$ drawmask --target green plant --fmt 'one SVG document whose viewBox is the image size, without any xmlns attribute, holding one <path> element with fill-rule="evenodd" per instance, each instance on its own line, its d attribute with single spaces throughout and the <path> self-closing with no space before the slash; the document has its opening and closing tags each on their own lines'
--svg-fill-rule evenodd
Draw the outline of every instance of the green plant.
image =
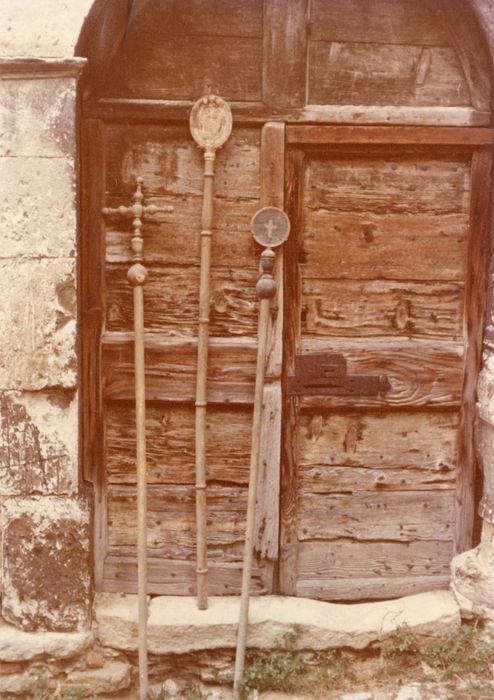
<svg viewBox="0 0 494 700">
<path fill-rule="evenodd" d="M 478 620 L 468 624 L 464 624 L 457 629 L 444 635 L 439 636 L 425 643 L 405 625 L 398 628 L 382 646 L 381 657 L 384 662 L 391 661 L 399 661 L 400 665 L 415 666 L 419 668 L 428 676 L 432 675 L 446 681 L 470 675 L 481 675 L 489 671 L 489 666 L 494 655 L 494 634 L 483 629 Z"/>
</svg>

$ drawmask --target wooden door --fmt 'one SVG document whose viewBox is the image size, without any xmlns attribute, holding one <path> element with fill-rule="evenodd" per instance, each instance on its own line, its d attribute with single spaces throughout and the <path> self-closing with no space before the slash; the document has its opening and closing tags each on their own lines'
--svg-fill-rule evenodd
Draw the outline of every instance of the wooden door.
<svg viewBox="0 0 494 700">
<path fill-rule="evenodd" d="M 471 547 L 474 503 L 473 482 L 475 463 L 473 448 L 474 389 L 480 360 L 489 205 L 486 185 L 490 175 L 490 154 L 481 144 L 492 136 L 479 130 L 406 128 L 288 126 L 287 204 L 294 228 L 285 251 L 285 310 L 280 591 L 320 599 L 367 599 L 398 596 L 447 585 L 452 552 Z M 304 360 L 313 359 L 312 373 L 304 372 Z"/>
</svg>

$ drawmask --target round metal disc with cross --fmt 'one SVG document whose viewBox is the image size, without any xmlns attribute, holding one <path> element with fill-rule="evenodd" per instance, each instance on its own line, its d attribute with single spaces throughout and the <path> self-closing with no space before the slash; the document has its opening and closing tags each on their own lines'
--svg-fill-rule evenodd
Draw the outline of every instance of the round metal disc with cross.
<svg viewBox="0 0 494 700">
<path fill-rule="evenodd" d="M 287 215 L 282 209 L 275 207 L 264 207 L 256 212 L 251 221 L 250 228 L 257 243 L 267 248 L 273 248 L 278 246 L 286 241 L 290 232 L 290 221 Z"/>
</svg>

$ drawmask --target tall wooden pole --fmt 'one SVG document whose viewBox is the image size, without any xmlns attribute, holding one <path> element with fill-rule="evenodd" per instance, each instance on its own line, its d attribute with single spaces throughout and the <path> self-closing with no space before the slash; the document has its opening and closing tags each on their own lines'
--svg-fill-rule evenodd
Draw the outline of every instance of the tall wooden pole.
<svg viewBox="0 0 494 700">
<path fill-rule="evenodd" d="M 282 244 L 289 235 L 290 223 L 283 211 L 274 207 L 267 207 L 258 211 L 251 221 L 251 228 L 257 242 L 268 247 L 261 253 L 261 275 L 256 286 L 256 291 L 260 300 L 259 311 L 257 356 L 253 414 L 247 511 L 239 621 L 234 676 L 234 691 L 238 697 L 242 681 L 244 666 L 247 636 L 251 575 L 254 545 L 256 505 L 263 404 L 263 393 L 265 377 L 267 338 L 269 329 L 270 301 L 276 293 L 276 284 L 272 275 L 275 259 L 275 253 L 271 248 Z"/>
<path fill-rule="evenodd" d="M 197 604 L 200 611 L 208 608 L 208 597 L 207 535 L 206 530 L 207 506 L 206 485 L 206 422 L 207 400 L 207 375 L 210 311 L 210 290 L 211 244 L 213 216 L 213 199 L 214 165 L 216 150 L 224 144 L 231 133 L 232 121 L 230 108 L 220 97 L 209 95 L 198 100 L 192 110 L 190 120 L 191 133 L 195 141 L 204 151 L 204 177 L 200 245 L 200 281 L 199 316 L 195 413 L 196 518 L 197 578 Z"/>
<path fill-rule="evenodd" d="M 139 694 L 140 700 L 147 700 L 148 692 L 147 615 L 147 480 L 145 418 L 145 377 L 143 289 L 148 277 L 148 272 L 143 263 L 143 241 L 141 233 L 143 215 L 160 211 L 173 211 L 173 207 L 143 206 L 142 178 L 137 178 L 137 190 L 134 194 L 134 204 L 130 207 L 121 206 L 115 209 L 107 208 L 103 209 L 104 214 L 119 214 L 123 216 L 130 214 L 134 217 L 133 221 L 134 233 L 131 242 L 133 263 L 126 277 L 133 288 L 134 329 L 135 406 L 136 424 L 137 511 L 138 626 Z"/>
</svg>

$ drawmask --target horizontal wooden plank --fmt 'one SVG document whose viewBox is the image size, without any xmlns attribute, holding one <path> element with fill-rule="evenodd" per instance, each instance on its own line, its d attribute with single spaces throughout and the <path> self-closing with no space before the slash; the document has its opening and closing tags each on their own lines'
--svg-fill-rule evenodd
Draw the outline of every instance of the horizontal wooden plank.
<svg viewBox="0 0 494 700">
<path fill-rule="evenodd" d="M 360 600 L 373 600 L 396 598 L 436 590 L 448 589 L 451 577 L 448 573 L 440 576 L 372 577 L 366 577 L 358 579 L 326 580 L 302 580 L 296 584 L 296 592 L 298 596 L 330 601 L 343 601 L 354 602 Z"/>
<path fill-rule="evenodd" d="M 159 206 L 170 204 L 175 207 L 173 213 L 153 215 L 145 219 L 142 232 L 144 240 L 144 256 L 148 268 L 154 264 L 167 265 L 199 264 L 199 242 L 202 201 L 202 196 L 182 195 L 175 194 L 157 197 L 148 200 Z M 213 202 L 214 222 L 211 244 L 211 257 L 215 264 L 238 267 L 257 269 L 259 261 L 259 250 L 250 231 L 250 220 L 259 206 L 259 199 L 244 198 L 232 200 L 221 197 L 215 197 Z M 131 255 L 130 242 L 132 235 L 131 218 L 127 221 L 112 217 L 107 221 L 106 234 L 106 260 L 110 263 L 126 263 L 130 265 Z M 111 198 L 116 205 L 120 200 L 120 196 Z"/>
<path fill-rule="evenodd" d="M 108 206 L 118 205 L 131 199 L 137 176 L 144 179 L 144 192 L 147 203 L 152 203 L 154 198 L 165 197 L 154 202 L 158 204 L 167 202 L 166 197 L 175 195 L 195 195 L 202 199 L 203 185 L 203 154 L 191 137 L 189 129 L 183 125 L 179 126 L 110 124 L 107 130 L 107 178 Z M 235 202 L 238 198 L 259 200 L 260 191 L 259 174 L 261 133 L 259 128 L 240 128 L 235 129 L 224 147 L 218 150 L 215 162 L 215 174 L 214 189 L 216 197 L 225 198 Z M 195 231 L 200 225 L 200 219 L 191 223 Z M 174 214 L 167 214 L 165 220 L 173 222 Z M 162 216 L 158 214 L 150 218 L 160 221 Z M 180 200 L 171 200 L 178 208 Z"/>
<path fill-rule="evenodd" d="M 127 42 L 123 43 L 112 64 L 112 69 L 106 81 L 105 92 L 106 96 L 178 99 L 196 99 L 205 93 L 209 88 L 226 99 L 260 100 L 262 93 L 262 42 L 261 38 L 243 37 L 197 36 L 157 36 L 155 31 L 153 36 L 144 41 L 135 32 Z"/>
<path fill-rule="evenodd" d="M 148 580 L 148 593 L 158 595 L 196 595 L 196 561 L 190 561 L 149 557 L 147 562 Z M 111 592 L 137 593 L 137 558 L 129 556 L 123 557 L 109 554 L 105 559 L 103 580 L 101 590 Z M 242 567 L 240 562 L 217 562 L 208 560 L 208 590 L 210 595 L 239 595 L 241 590 Z M 254 560 L 252 569 L 251 586 L 251 592 L 257 594 L 269 592 L 263 582 L 264 568 L 257 565 Z"/>
<path fill-rule="evenodd" d="M 203 0 L 190 0 L 185 4 L 180 0 L 161 0 L 157 3 L 144 3 L 137 7 L 137 13 L 132 28 L 132 32 L 157 42 L 164 36 L 190 35 L 225 36 L 247 36 L 262 37 L 262 0 L 236 0 L 235 4 L 227 0 L 208 0 L 206 8 Z"/>
<path fill-rule="evenodd" d="M 195 510 L 195 487 L 187 485 L 164 485 L 150 484 L 147 490 L 147 540 L 149 556 L 177 559 L 193 559 L 196 551 Z M 207 489 L 207 517 L 208 549 L 213 560 L 216 556 L 223 561 L 243 561 L 243 542 L 245 535 L 245 520 L 247 505 L 247 488 L 240 486 L 222 486 L 214 484 Z M 107 493 L 108 513 L 108 549 L 114 554 L 119 552 L 123 554 L 136 545 L 136 525 L 137 519 L 135 486 L 126 485 L 109 485 Z"/>
<path fill-rule="evenodd" d="M 383 493 L 383 499 L 389 491 L 450 490 L 455 489 L 456 477 L 455 470 L 447 467 L 436 472 L 424 471 L 419 468 L 395 469 L 391 468 L 379 469 L 353 467 L 327 466 L 318 466 L 306 469 L 299 467 L 300 488 L 303 493 L 322 494 L 354 494 L 358 498 L 360 493 L 365 492 Z M 332 450 L 329 444 L 327 450 Z M 416 461 L 420 461 L 419 454 Z"/>
<path fill-rule="evenodd" d="M 146 410 L 147 458 L 147 483 L 182 484 L 195 484 L 195 410 L 193 405 L 148 404 Z M 208 410 L 206 432 L 206 460 L 208 482 L 247 484 L 249 475 L 252 412 L 226 407 L 214 406 Z M 114 484 L 136 484 L 135 447 L 135 412 L 132 404 L 120 402 L 107 404 L 106 469 L 108 482 Z"/>
<path fill-rule="evenodd" d="M 459 419 L 457 412 L 415 411 L 367 412 L 304 411 L 300 416 L 300 425 L 298 438 L 299 450 L 299 470 L 304 488 L 312 488 L 316 491 L 322 486 L 331 484 L 334 478 L 330 470 L 340 467 L 351 467 L 343 472 L 349 476 L 354 472 L 356 482 L 368 472 L 368 490 L 374 489 L 373 474 L 383 475 L 386 483 L 393 482 L 394 476 L 383 473 L 390 470 L 400 474 L 411 474 L 418 470 L 415 480 L 451 479 L 456 467 L 456 448 Z"/>
<path fill-rule="evenodd" d="M 417 107 L 385 105 L 308 105 L 300 108 L 282 109 L 267 106 L 262 103 L 232 101 L 230 104 L 235 122 L 252 125 L 272 121 L 298 122 L 339 124 L 345 122 L 352 124 L 420 125 L 487 126 L 492 122 L 490 112 L 467 107 L 453 107 L 435 106 Z M 145 123 L 160 121 L 183 122 L 189 118 L 193 100 L 150 100 L 135 98 L 102 98 L 84 102 L 82 107 L 84 117 L 108 120 L 138 120 Z"/>
<path fill-rule="evenodd" d="M 472 104 L 469 89 L 454 49 L 447 47 L 433 47 L 390 45 L 347 42 L 309 41 L 308 102 L 312 104 L 433 105 L 464 106 Z"/>
<path fill-rule="evenodd" d="M 361 126 L 357 127 L 349 125 L 288 125 L 286 129 L 287 142 L 294 144 L 348 144 L 365 143 L 372 144 L 459 145 L 472 146 L 491 145 L 494 140 L 494 130 L 489 128 L 464 128 L 452 126 L 418 128 L 403 126 L 398 127 L 388 126 Z"/>
<path fill-rule="evenodd" d="M 145 328 L 150 331 L 158 331 L 164 335 L 183 336 L 196 336 L 198 332 L 200 267 L 148 267 L 149 277 L 144 290 L 144 318 Z M 255 267 L 249 270 L 230 268 L 211 269 L 210 332 L 212 336 L 257 336 L 257 297 L 255 289 L 258 273 Z M 133 327 L 133 312 L 132 289 L 127 280 L 128 266 L 111 265 L 107 267 L 107 331 L 131 331 Z"/>
<path fill-rule="evenodd" d="M 310 540 L 328 540 L 342 538 L 351 538 L 362 541 L 409 541 L 428 540 L 452 542 L 453 534 L 455 497 L 452 491 L 421 491 L 391 492 L 384 494 L 363 492 L 351 494 L 314 494 L 304 493 L 299 496 L 297 533 L 299 541 Z"/>
<path fill-rule="evenodd" d="M 463 345 L 459 343 L 440 341 L 385 339 L 380 340 L 368 339 L 349 341 L 337 339 L 332 339 L 330 344 L 327 340 L 303 339 L 302 350 L 303 354 L 323 352 L 342 353 L 348 361 L 348 375 L 387 375 L 391 387 L 384 397 L 346 396 L 305 396 L 300 399 L 301 405 L 306 407 L 367 406 L 405 407 L 410 406 L 457 406 L 461 403 L 463 376 Z"/>
<path fill-rule="evenodd" d="M 437 46 L 449 44 L 449 40 L 443 28 L 437 20 L 426 3 L 420 0 L 347 0 L 312 0 L 310 8 L 310 39 L 344 42 L 363 42 L 388 44 L 429 45 Z"/>
<path fill-rule="evenodd" d="M 329 208 L 305 209 L 303 247 L 299 253 L 300 267 L 303 278 L 370 279 L 463 282 L 466 274 L 466 253 L 469 228 L 468 213 L 443 215 L 439 214 L 379 214 L 360 212 L 352 213 L 329 210 Z M 359 202 L 356 197 L 356 208 L 360 208 L 366 196 L 363 192 Z M 386 203 L 374 201 L 374 208 L 384 207 Z"/>
<path fill-rule="evenodd" d="M 329 542 L 313 541 L 299 543 L 297 554 L 297 577 L 300 583 L 304 581 L 318 582 L 320 586 L 326 581 L 334 583 L 342 579 L 358 579 L 382 577 L 426 577 L 448 575 L 452 556 L 452 543 L 436 541 L 404 542 L 363 542 L 348 540 L 336 540 Z"/>
<path fill-rule="evenodd" d="M 326 337 L 341 336 L 351 337 L 389 335 L 398 336 L 451 339 L 461 340 L 463 331 L 464 284 L 377 280 L 362 280 L 310 279 L 304 278 L 302 282 L 302 332 L 309 336 L 322 336 Z"/>
<path fill-rule="evenodd" d="M 374 150 L 360 148 L 360 155 L 342 153 L 324 157 L 316 156 L 308 158 L 304 181 L 304 204 L 312 211 L 329 210 L 333 213 L 393 215 L 391 214 L 428 214 L 437 218 L 441 215 L 467 214 L 469 208 L 470 186 L 470 157 L 461 158 L 455 155 L 440 157 L 425 153 L 410 153 L 402 156 L 382 153 L 379 157 Z"/>
<path fill-rule="evenodd" d="M 184 402 L 195 400 L 197 342 L 194 340 L 178 340 L 148 333 L 145 337 L 146 387 L 146 397 L 148 401 L 161 401 Z M 256 341 L 247 339 L 231 340 L 214 339 L 210 341 L 208 375 L 208 401 L 215 403 L 251 403 L 253 399 L 256 361 Z M 132 400 L 134 396 L 134 376 L 133 335 L 128 333 L 106 333 L 102 343 L 102 353 L 103 395 L 108 400 Z"/>
</svg>

